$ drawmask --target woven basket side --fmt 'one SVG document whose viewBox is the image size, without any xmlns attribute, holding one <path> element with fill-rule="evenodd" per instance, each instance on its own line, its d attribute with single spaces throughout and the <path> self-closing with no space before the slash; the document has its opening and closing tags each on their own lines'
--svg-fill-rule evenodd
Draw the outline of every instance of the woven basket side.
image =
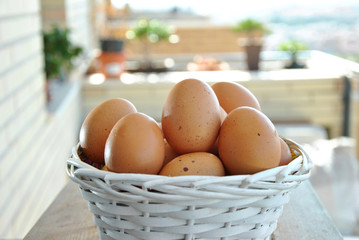
<svg viewBox="0 0 359 240">
<path fill-rule="evenodd" d="M 282 206 L 287 200 L 280 201 L 280 197 L 271 197 L 273 198 L 261 200 L 269 202 L 266 204 L 258 203 L 259 207 L 250 207 L 237 204 L 228 208 L 209 208 L 193 206 L 182 207 L 177 206 L 177 209 L 166 203 L 151 202 L 147 201 L 132 203 L 126 202 L 122 203 L 109 200 L 107 202 L 101 199 L 101 203 L 94 202 L 89 198 L 89 210 L 97 217 L 96 224 L 105 229 L 115 231 L 123 231 L 136 237 L 140 237 L 145 233 L 147 237 L 138 239 L 155 239 L 159 236 L 158 232 L 175 236 L 173 239 L 182 234 L 183 239 L 185 235 L 191 234 L 197 238 L 206 238 L 209 236 L 224 236 L 222 232 L 226 225 L 226 236 L 238 236 L 245 233 L 250 230 L 251 235 L 256 236 L 261 233 L 266 232 L 262 228 L 268 228 L 276 222 L 281 212 Z M 82 190 L 85 196 L 92 194 L 96 195 L 96 193 L 92 193 L 87 190 Z M 279 207 L 272 207 L 279 204 Z M 150 211 L 155 209 L 155 213 Z M 230 203 L 236 203 L 234 200 Z M 262 226 L 257 225 L 260 222 Z M 259 230 L 252 230 L 257 228 Z"/>
<path fill-rule="evenodd" d="M 117 174 L 97 169 L 81 161 L 75 146 L 72 157 L 67 161 L 67 171 L 70 178 L 75 182 L 79 184 L 83 198 L 88 201 L 89 209 L 93 214 L 101 239 L 122 239 L 129 240 L 140 239 L 144 240 L 173 239 L 268 239 L 277 226 L 277 221 L 282 212 L 283 207 L 289 200 L 289 192 L 310 176 L 311 160 L 300 146 L 288 140 L 290 147 L 299 153 L 299 157 L 286 166 L 282 166 L 260 172 L 256 174 L 219 177 L 207 176 L 192 176 L 170 177 L 155 175 L 133 174 Z"/>
</svg>

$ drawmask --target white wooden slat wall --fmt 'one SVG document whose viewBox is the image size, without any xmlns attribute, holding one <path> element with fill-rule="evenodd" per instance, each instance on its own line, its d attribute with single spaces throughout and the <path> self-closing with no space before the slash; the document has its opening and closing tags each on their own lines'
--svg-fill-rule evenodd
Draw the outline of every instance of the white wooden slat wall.
<svg viewBox="0 0 359 240">
<path fill-rule="evenodd" d="M 87 50 L 91 50 L 92 38 L 92 34 L 90 18 L 89 19 L 91 9 L 88 0 L 65 0 L 66 24 L 71 30 L 71 39 L 75 44 L 79 44 Z"/>
<path fill-rule="evenodd" d="M 35 164 L 33 151 L 40 148 L 36 141 L 32 141 L 41 131 L 46 119 L 44 88 L 43 67 L 42 59 L 41 20 L 39 15 L 40 7 L 37 0 L 28 1 L 24 4 L 19 1 L 0 1 L 0 62 L 0 82 L 1 86 L 0 107 L 0 133 L 1 137 L 0 152 L 0 190 L 1 194 L 0 203 L 0 238 L 4 237 L 21 238 L 21 224 L 24 224 L 24 229 L 28 229 L 30 224 L 37 220 L 31 218 L 37 214 L 25 214 L 28 208 L 32 208 L 34 203 L 32 192 L 37 189 L 35 181 L 28 181 L 30 176 L 34 174 L 41 165 Z"/>
<path fill-rule="evenodd" d="M 73 86 L 56 113 L 49 113 L 46 108 L 46 100 L 44 88 L 45 80 L 43 69 L 41 4 L 39 0 L 1 0 L 0 5 L 0 197 L 0 239 L 22 239 L 53 200 L 57 194 L 68 180 L 65 170 L 65 162 L 71 151 L 71 147 L 76 144 L 80 121 L 80 84 L 74 80 Z M 75 16 L 71 20 L 75 22 Z"/>
<path fill-rule="evenodd" d="M 261 104 L 262 110 L 273 122 L 280 123 L 302 123 L 317 124 L 326 128 L 329 132 L 330 137 L 339 137 L 342 133 L 343 110 L 342 93 L 343 89 L 341 77 L 332 77 L 334 78 L 316 79 L 261 80 L 237 81 L 253 92 Z M 174 83 L 168 83 L 160 82 L 157 84 L 124 84 L 114 81 L 109 81 L 99 86 L 93 86 L 89 84 L 84 84 L 82 90 L 84 107 L 84 111 L 83 115 L 85 115 L 96 105 L 109 98 L 120 97 L 128 99 L 136 106 L 138 110 L 147 114 L 159 121 L 161 117 L 161 113 L 163 104 L 167 95 Z"/>
<path fill-rule="evenodd" d="M 343 93 L 342 78 L 337 78 L 319 79 L 285 80 L 277 81 L 255 81 L 243 82 L 243 85 L 249 88 L 256 96 L 260 102 L 263 111 L 273 122 L 301 122 L 321 125 L 327 129 L 330 137 L 336 137 L 341 136 L 342 132 L 343 110 L 343 102 L 342 97 Z"/>
</svg>

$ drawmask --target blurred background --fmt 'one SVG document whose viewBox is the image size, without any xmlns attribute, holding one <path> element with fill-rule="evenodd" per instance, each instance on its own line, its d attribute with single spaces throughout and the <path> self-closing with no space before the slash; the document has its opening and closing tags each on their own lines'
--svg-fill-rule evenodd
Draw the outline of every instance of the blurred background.
<svg viewBox="0 0 359 240">
<path fill-rule="evenodd" d="M 318 0 L 306 1 L 292 0 L 252 1 L 235 5 L 230 0 L 212 1 L 183 1 L 175 3 L 171 1 L 77 0 L 1 0 L 0 8 L 0 239 L 22 239 L 31 228 L 69 180 L 65 171 L 65 163 L 78 139 L 79 130 L 84 118 L 91 109 L 106 99 L 117 97 L 125 98 L 134 103 L 138 110 L 160 120 L 162 105 L 170 88 L 177 82 L 186 78 L 196 78 L 212 83 L 219 81 L 233 81 L 243 84 L 256 95 L 264 112 L 273 122 L 281 135 L 303 144 L 312 157 L 315 165 L 311 181 L 320 199 L 340 231 L 347 239 L 355 239 L 359 236 L 358 145 L 359 17 L 359 1 Z"/>
</svg>

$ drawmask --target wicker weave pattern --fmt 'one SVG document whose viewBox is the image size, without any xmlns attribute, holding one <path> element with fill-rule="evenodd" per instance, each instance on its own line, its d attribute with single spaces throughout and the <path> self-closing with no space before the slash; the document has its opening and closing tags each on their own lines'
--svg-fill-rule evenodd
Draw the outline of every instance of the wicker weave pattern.
<svg viewBox="0 0 359 240">
<path fill-rule="evenodd" d="M 133 174 L 118 174 L 99 170 L 81 161 L 77 153 L 78 147 L 74 147 L 72 156 L 67 162 L 67 173 L 73 181 L 79 184 L 83 197 L 88 201 L 89 209 L 94 215 L 94 221 L 98 228 L 98 232 L 101 239 L 118 239 L 125 240 L 144 239 L 148 240 L 193 239 L 269 239 L 276 228 L 278 219 L 282 213 L 283 205 L 289 201 L 289 192 L 309 177 L 309 173 L 312 163 L 310 159 L 301 147 L 292 141 L 286 140 L 290 147 L 301 154 L 287 166 L 281 166 L 251 175 L 240 175 L 220 177 L 204 176 L 192 176 L 168 177 L 155 175 Z"/>
</svg>

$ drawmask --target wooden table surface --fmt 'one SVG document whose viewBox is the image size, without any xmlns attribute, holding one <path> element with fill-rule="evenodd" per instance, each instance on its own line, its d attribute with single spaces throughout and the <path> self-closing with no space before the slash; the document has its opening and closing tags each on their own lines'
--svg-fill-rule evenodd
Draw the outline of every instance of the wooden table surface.
<svg viewBox="0 0 359 240">
<path fill-rule="evenodd" d="M 92 214 L 87 208 L 87 201 L 83 199 L 77 185 L 70 181 L 59 194 L 55 200 L 23 240 L 94 240 L 99 239 L 96 226 L 93 222 Z M 291 192 L 291 198 L 289 203 L 284 206 L 284 211 L 278 222 L 278 227 L 272 236 L 272 240 L 312 240 L 338 240 L 343 238 L 339 232 L 319 200 L 309 181 L 307 181 Z"/>
</svg>

